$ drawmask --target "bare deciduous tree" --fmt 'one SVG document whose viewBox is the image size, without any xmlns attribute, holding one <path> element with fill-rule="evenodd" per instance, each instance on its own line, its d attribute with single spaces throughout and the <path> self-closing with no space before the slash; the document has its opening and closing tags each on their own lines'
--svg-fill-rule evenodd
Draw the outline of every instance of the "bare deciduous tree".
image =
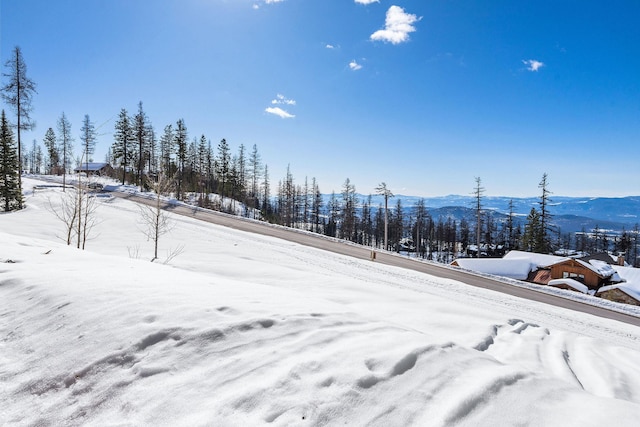
<svg viewBox="0 0 640 427">
<path fill-rule="evenodd" d="M 98 206 L 96 199 L 89 194 L 82 188 L 72 188 L 71 190 L 60 195 L 59 204 L 54 204 L 50 198 L 48 201 L 48 208 L 65 226 L 65 235 L 63 239 L 70 246 L 75 239 L 77 248 L 85 249 L 86 241 L 90 238 L 92 230 L 97 224 L 97 219 L 95 213 Z"/>
<path fill-rule="evenodd" d="M 152 206 L 144 205 L 140 205 L 140 222 L 141 230 L 146 237 L 154 242 L 154 255 L 151 261 L 158 259 L 158 244 L 160 237 L 168 232 L 173 228 L 174 224 L 169 215 L 163 208 L 165 203 L 162 196 L 170 192 L 175 178 L 168 178 L 161 173 L 157 182 L 152 184 L 152 188 L 155 194 L 154 202 Z M 170 257 L 174 258 L 177 254 Z"/>
</svg>

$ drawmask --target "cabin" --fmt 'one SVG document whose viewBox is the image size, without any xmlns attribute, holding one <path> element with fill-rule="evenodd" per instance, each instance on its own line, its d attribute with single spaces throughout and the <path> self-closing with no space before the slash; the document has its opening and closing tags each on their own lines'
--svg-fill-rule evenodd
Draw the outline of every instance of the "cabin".
<svg viewBox="0 0 640 427">
<path fill-rule="evenodd" d="M 591 260 L 591 262 L 587 262 L 577 259 L 568 259 L 554 264 L 547 267 L 550 271 L 550 275 L 551 279 L 572 279 L 584 284 L 591 290 L 597 290 L 602 286 L 612 279 L 615 272 L 610 265 L 602 261 Z"/>
<path fill-rule="evenodd" d="M 88 176 L 112 176 L 114 169 L 107 163 L 86 162 L 78 165 L 74 170 L 75 173 L 84 173 Z"/>
</svg>

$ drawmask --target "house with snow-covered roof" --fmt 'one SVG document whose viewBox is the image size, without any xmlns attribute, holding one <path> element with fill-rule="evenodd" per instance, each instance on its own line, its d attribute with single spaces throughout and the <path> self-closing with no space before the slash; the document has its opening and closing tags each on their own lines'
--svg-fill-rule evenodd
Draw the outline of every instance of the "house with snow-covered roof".
<svg viewBox="0 0 640 427">
<path fill-rule="evenodd" d="M 603 261 L 593 260 L 587 262 L 577 259 L 567 259 L 553 264 L 547 267 L 550 271 L 550 276 L 552 280 L 557 279 L 571 279 L 584 284 L 589 290 L 597 290 L 602 286 L 611 282 L 621 281 L 616 272 L 612 266 Z"/>
<path fill-rule="evenodd" d="M 617 302 L 635 305 L 640 305 L 640 269 L 626 266 L 612 266 L 621 280 L 621 282 L 601 287 L 597 292 L 596 296 Z"/>
</svg>

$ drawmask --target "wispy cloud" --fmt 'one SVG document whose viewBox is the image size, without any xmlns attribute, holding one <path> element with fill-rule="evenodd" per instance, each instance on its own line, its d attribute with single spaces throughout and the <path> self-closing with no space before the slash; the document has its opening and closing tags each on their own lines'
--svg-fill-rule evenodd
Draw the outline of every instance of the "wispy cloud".
<svg viewBox="0 0 640 427">
<path fill-rule="evenodd" d="M 350 69 L 354 71 L 360 70 L 362 67 L 363 66 L 359 64 L 355 61 L 357 60 L 352 60 L 349 64 Z"/>
<path fill-rule="evenodd" d="M 536 60 L 531 59 L 527 60 L 522 60 L 523 64 L 527 65 L 527 70 L 534 72 L 536 72 L 545 65 L 543 62 Z"/>
<path fill-rule="evenodd" d="M 355 0 L 355 3 L 363 4 L 365 5 L 375 3 L 379 3 L 379 0 Z"/>
<path fill-rule="evenodd" d="M 261 0 L 266 4 L 272 4 L 282 2 L 285 0 Z M 253 9 L 259 9 L 260 7 L 260 3 L 255 3 L 252 5 Z"/>
<path fill-rule="evenodd" d="M 296 106 L 296 101 L 285 96 L 281 94 L 277 94 L 275 99 L 271 100 L 272 107 L 267 107 L 265 110 L 266 113 L 272 114 L 280 117 L 284 119 L 293 118 L 296 116 L 290 113 L 282 108 L 276 105 Z"/>
<path fill-rule="evenodd" d="M 271 104 L 276 105 L 296 105 L 296 101 L 295 100 L 286 98 L 285 96 L 281 94 L 277 94 L 275 99 L 271 101 Z"/>
<path fill-rule="evenodd" d="M 296 116 L 288 112 L 279 107 L 269 107 L 265 109 L 265 112 L 278 116 L 284 119 L 290 118 L 294 118 Z"/>
<path fill-rule="evenodd" d="M 416 31 L 416 28 L 412 25 L 422 19 L 413 14 L 406 13 L 402 7 L 393 5 L 387 11 L 384 29 L 375 32 L 370 36 L 370 40 L 389 42 L 393 44 L 397 44 L 405 42 L 409 39 L 409 34 Z"/>
<path fill-rule="evenodd" d="M 325 48 L 326 47 L 328 49 L 334 49 L 335 47 L 334 45 L 330 44 L 326 44 Z"/>
</svg>

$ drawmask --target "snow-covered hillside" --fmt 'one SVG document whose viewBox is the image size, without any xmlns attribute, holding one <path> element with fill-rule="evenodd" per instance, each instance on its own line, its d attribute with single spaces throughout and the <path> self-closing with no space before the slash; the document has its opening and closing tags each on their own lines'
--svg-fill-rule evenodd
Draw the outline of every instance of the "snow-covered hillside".
<svg viewBox="0 0 640 427">
<path fill-rule="evenodd" d="M 289 425 L 469 426 L 524 425 L 636 426 L 640 415 L 640 332 L 637 327 L 511 297 L 422 274 L 340 256 L 268 237 L 252 235 L 175 216 L 175 228 L 160 240 L 161 253 L 184 244 L 184 252 L 169 264 L 151 263 L 152 245 L 139 230 L 137 206 L 123 199 L 101 198 L 94 238 L 88 241 L 86 252 L 62 244 L 63 224 L 46 208 L 60 198 L 59 190 L 50 189 L 27 194 L 27 210 L 0 216 L 0 425 L 214 425 L 218 426 Z"/>
</svg>

